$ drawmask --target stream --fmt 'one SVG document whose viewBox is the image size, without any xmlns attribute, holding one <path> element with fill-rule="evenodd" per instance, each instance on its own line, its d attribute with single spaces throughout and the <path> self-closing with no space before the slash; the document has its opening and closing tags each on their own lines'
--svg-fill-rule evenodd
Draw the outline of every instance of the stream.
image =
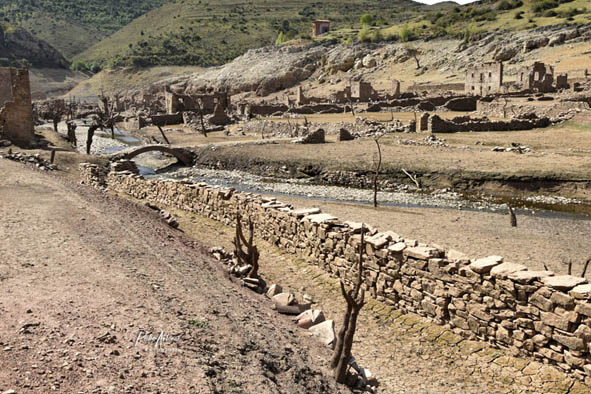
<svg viewBox="0 0 591 394">
<path fill-rule="evenodd" d="M 507 215 L 507 202 L 510 202 L 517 214 L 551 218 L 565 218 L 575 220 L 591 220 L 591 216 L 576 209 L 580 206 L 589 207 L 578 201 L 559 197 L 538 196 L 531 201 L 499 198 L 482 195 L 459 193 L 446 189 L 426 193 L 406 185 L 399 185 L 396 189 L 378 192 L 377 198 L 380 205 L 399 207 L 424 208 L 433 208 L 490 212 Z M 215 170 L 195 167 L 186 169 L 181 167 L 164 171 L 147 177 L 180 180 L 189 180 L 196 183 L 201 182 L 216 186 L 233 188 L 241 191 L 280 197 L 285 196 L 332 202 L 343 202 L 369 205 L 373 203 L 373 190 L 314 184 L 308 179 L 284 179 L 264 177 L 240 171 Z"/>
<path fill-rule="evenodd" d="M 195 167 L 190 168 L 173 166 L 176 160 L 158 152 L 149 152 L 133 158 L 141 174 L 149 178 L 180 179 L 206 183 L 214 186 L 229 187 L 242 191 L 280 197 L 286 196 L 331 202 L 342 202 L 371 205 L 373 201 L 373 190 L 315 184 L 310 179 L 290 179 L 260 176 L 241 171 L 214 170 Z M 507 214 L 507 203 L 514 207 L 517 214 L 551 218 L 565 218 L 573 220 L 591 220 L 591 205 L 575 200 L 562 197 L 540 196 L 517 198 L 513 195 L 493 196 L 481 193 L 458 193 L 448 189 L 437 190 L 427 193 L 407 185 L 399 185 L 394 190 L 378 191 L 377 198 L 380 205 L 398 207 L 451 209 L 490 212 L 501 214 Z M 145 143 L 124 129 L 115 128 L 113 139 L 110 130 L 96 130 L 90 154 L 111 154 L 135 146 L 140 146 Z M 85 153 L 88 126 L 82 121 L 78 121 L 76 135 L 78 143 L 77 150 L 81 153 Z M 66 136 L 67 130 L 65 124 L 60 124 L 59 131 Z"/>
</svg>

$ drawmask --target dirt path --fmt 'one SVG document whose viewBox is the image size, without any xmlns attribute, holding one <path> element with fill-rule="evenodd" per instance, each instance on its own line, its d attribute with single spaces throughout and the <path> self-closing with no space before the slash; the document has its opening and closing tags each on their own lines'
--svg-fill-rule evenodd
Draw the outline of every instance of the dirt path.
<svg viewBox="0 0 591 394">
<path fill-rule="evenodd" d="M 147 208 L 27 168 L 19 164 L 0 160 L 0 353 L 0 391 L 13 390 L 19 393 L 63 392 L 96 393 L 232 393 L 306 393 L 339 392 L 325 370 L 327 349 L 272 311 L 268 301 L 232 283 L 200 247 L 181 233 L 170 229 Z M 147 333 L 163 336 L 158 350 Z"/>
</svg>

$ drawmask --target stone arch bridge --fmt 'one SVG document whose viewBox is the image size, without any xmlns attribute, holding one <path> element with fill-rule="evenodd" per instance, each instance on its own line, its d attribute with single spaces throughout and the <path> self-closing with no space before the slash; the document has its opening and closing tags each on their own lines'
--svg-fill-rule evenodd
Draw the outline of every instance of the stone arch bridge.
<svg viewBox="0 0 591 394">
<path fill-rule="evenodd" d="M 109 159 L 113 161 L 123 159 L 129 160 L 141 154 L 155 151 L 165 153 L 173 156 L 179 160 L 184 166 L 192 166 L 195 161 L 195 154 L 188 149 L 184 148 L 164 146 L 165 145 L 147 145 L 143 146 L 130 148 L 111 154 Z"/>
</svg>

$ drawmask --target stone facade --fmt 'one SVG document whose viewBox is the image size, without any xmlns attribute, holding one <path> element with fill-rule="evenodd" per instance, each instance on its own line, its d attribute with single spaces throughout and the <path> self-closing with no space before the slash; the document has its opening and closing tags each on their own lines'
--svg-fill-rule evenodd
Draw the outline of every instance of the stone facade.
<svg viewBox="0 0 591 394">
<path fill-rule="evenodd" d="M 486 63 L 481 66 L 471 67 L 467 69 L 465 81 L 465 94 L 484 96 L 491 94 L 500 93 L 503 91 L 503 64 L 500 62 L 496 62 L 492 63 Z"/>
<path fill-rule="evenodd" d="M 378 95 L 370 83 L 361 81 L 351 82 L 350 90 L 351 98 L 355 101 L 363 102 L 367 102 L 371 100 L 378 100 Z"/>
<path fill-rule="evenodd" d="M 553 91 L 554 75 L 554 68 L 541 62 L 536 62 L 531 66 L 523 67 L 518 71 L 517 80 L 518 85 L 524 90 L 532 90 L 542 92 L 549 92 Z"/>
<path fill-rule="evenodd" d="M 0 68 L 0 139 L 5 138 L 16 144 L 29 145 L 33 140 L 34 136 L 33 111 L 28 70 L 26 69 L 4 68 Z"/>
<path fill-rule="evenodd" d="M 229 110 L 231 105 L 230 98 L 225 92 L 216 92 L 209 94 L 180 94 L 170 91 L 166 91 L 165 96 L 166 110 L 167 114 L 174 114 L 185 111 L 197 111 L 200 107 L 204 114 L 210 114 L 214 113 L 216 106 L 221 105 L 224 111 Z"/>
<path fill-rule="evenodd" d="M 393 231 L 378 232 L 373 229 L 367 236 L 363 287 L 376 299 L 406 312 L 412 312 L 431 319 L 436 323 L 451 326 L 454 332 L 469 338 L 487 341 L 523 357 L 533 357 L 553 365 L 577 378 L 591 380 L 591 286 L 585 279 L 566 275 L 558 276 L 548 271 L 530 271 L 523 265 L 506 262 L 499 256 L 471 259 L 459 252 L 426 245 L 410 239 L 404 239 Z M 257 195 L 182 181 L 148 180 L 128 172 L 111 172 L 107 177 L 108 188 L 160 206 L 172 207 L 209 218 L 230 226 L 234 225 L 237 210 L 253 219 L 258 237 L 265 239 L 288 253 L 294 254 L 351 285 L 356 279 L 361 224 L 341 221 L 316 209 L 294 209 L 273 199 Z"/>
<path fill-rule="evenodd" d="M 329 32 L 330 32 L 330 26 L 331 22 L 328 20 L 318 20 L 313 23 L 313 27 L 312 36 L 315 37 L 325 34 Z"/>
</svg>

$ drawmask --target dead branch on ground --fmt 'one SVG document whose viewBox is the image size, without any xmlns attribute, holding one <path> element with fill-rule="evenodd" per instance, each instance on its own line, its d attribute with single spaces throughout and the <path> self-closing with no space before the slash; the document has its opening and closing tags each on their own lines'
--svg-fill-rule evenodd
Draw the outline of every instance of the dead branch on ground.
<svg viewBox="0 0 591 394">
<path fill-rule="evenodd" d="M 412 175 L 403 168 L 402 171 L 402 172 L 410 178 L 420 190 L 421 187 L 420 184 L 418 181 L 417 177 Z"/>
</svg>

